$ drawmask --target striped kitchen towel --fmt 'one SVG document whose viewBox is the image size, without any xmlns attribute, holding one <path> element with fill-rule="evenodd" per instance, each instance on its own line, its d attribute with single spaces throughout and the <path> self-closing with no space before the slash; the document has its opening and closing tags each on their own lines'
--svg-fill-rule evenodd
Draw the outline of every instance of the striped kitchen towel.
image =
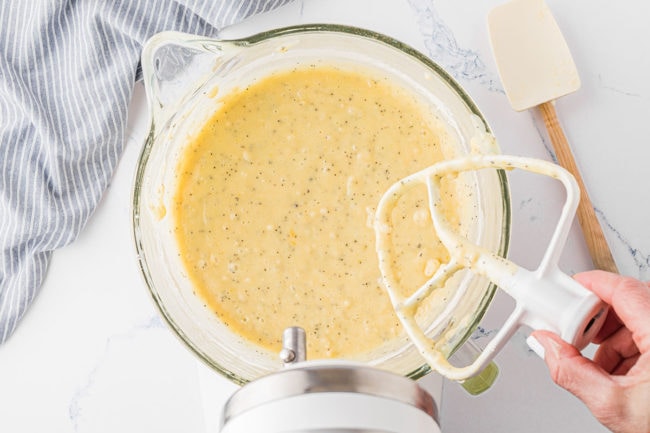
<svg viewBox="0 0 650 433">
<path fill-rule="evenodd" d="M 216 35 L 218 29 L 254 14 L 270 10 L 291 0 L 9 0 L 0 7 L 0 344 L 8 338 L 38 292 L 52 252 L 74 240 L 95 208 L 110 179 L 124 147 L 127 110 L 134 83 L 139 77 L 139 59 L 142 45 L 151 35 L 164 30 L 175 30 L 210 36 Z"/>
</svg>

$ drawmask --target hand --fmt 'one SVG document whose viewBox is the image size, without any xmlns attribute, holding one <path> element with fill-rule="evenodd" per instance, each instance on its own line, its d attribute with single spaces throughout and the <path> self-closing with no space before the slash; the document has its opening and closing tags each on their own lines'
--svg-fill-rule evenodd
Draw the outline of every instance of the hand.
<svg viewBox="0 0 650 433">
<path fill-rule="evenodd" d="M 553 381 L 582 400 L 600 422 L 616 433 L 650 433 L 650 285 L 634 279 L 602 271 L 591 271 L 574 275 L 575 279 L 611 306 L 610 310 L 602 328 L 593 342 L 600 345 L 592 361 L 582 356 L 578 350 L 549 331 L 536 331 L 531 334 L 544 348 L 544 359 L 550 371 Z"/>
</svg>

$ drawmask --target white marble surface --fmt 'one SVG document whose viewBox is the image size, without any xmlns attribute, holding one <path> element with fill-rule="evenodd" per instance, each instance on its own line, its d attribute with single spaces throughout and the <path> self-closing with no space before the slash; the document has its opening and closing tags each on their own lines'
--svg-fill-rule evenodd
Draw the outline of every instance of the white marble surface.
<svg viewBox="0 0 650 433">
<path fill-rule="evenodd" d="M 125 152 L 107 194 L 77 242 L 55 253 L 43 289 L 12 338 L 0 348 L 0 432 L 215 432 L 220 408 L 236 386 L 199 363 L 161 322 L 137 271 L 130 233 L 130 191 L 136 162 L 148 126 L 142 88 L 137 86 L 130 114 L 130 125 Z M 638 0 L 621 2 L 547 0 L 568 41 L 582 78 L 582 89 L 557 102 L 557 109 L 622 274 L 649 279 L 650 251 L 650 191 L 647 168 L 650 154 L 647 131 L 650 114 L 650 58 L 647 54 L 649 3 Z M 225 35 L 253 33 L 266 28 L 309 22 L 334 22 L 369 28 L 402 40 L 431 57 L 455 77 L 480 107 L 506 153 L 552 159 L 552 153 L 539 117 L 529 112 L 516 113 L 510 108 L 501 88 L 487 40 L 486 13 L 501 1 L 449 0 L 316 1 L 302 0 L 228 30 Z M 497 358 L 501 373 L 494 387 L 479 397 L 470 397 L 457 384 L 445 382 L 441 402 L 443 431 L 447 433 L 508 432 L 512 431 L 569 433 L 606 431 L 576 399 L 552 384 L 543 362 L 529 351 L 520 332 Z M 536 178 L 511 176 L 513 219 L 511 258 L 523 266 L 534 267 L 553 228 L 562 199 L 557 188 Z M 561 263 L 568 274 L 592 267 L 578 227 L 574 226 Z M 500 295 L 477 336 L 479 341 L 499 326 L 511 303 Z M 431 376 L 423 381 L 426 387 L 435 387 L 439 380 Z"/>
</svg>

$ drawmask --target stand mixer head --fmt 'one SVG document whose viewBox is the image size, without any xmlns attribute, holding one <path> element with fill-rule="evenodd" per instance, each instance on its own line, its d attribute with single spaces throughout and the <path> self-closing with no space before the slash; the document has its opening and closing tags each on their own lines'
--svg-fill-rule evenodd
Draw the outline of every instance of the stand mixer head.
<svg viewBox="0 0 650 433">
<path fill-rule="evenodd" d="M 360 364 L 341 361 L 305 361 L 305 333 L 302 328 L 292 327 L 283 332 L 283 348 L 279 356 L 285 361 L 285 369 L 258 379 L 242 387 L 227 402 L 222 413 L 221 433 L 349 433 L 353 432 L 384 433 L 440 433 L 436 403 L 429 393 L 413 380 L 397 374 Z"/>
</svg>

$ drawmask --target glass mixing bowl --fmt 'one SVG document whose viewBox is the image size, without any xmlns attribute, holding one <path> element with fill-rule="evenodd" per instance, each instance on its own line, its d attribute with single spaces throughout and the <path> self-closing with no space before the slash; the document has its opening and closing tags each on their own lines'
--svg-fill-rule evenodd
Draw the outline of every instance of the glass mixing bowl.
<svg viewBox="0 0 650 433">
<path fill-rule="evenodd" d="M 180 261 L 169 212 L 177 163 L 190 135 L 198 131 L 218 108 L 221 96 L 274 72 L 309 63 L 351 65 L 357 64 L 379 73 L 412 92 L 441 120 L 457 143 L 459 154 L 465 154 L 483 143 L 493 143 L 486 121 L 468 95 L 443 69 L 421 53 L 391 38 L 367 30 L 335 25 L 305 25 L 274 30 L 237 40 L 217 40 L 185 34 L 167 32 L 156 35 L 146 44 L 141 59 L 149 108 L 152 118 L 151 127 L 138 163 L 133 195 L 133 231 L 139 264 L 147 286 L 161 314 L 182 341 L 199 357 L 223 375 L 238 383 L 244 383 L 281 368 L 282 364 L 277 355 L 254 345 L 235 334 L 197 297 Z M 508 186 L 504 172 L 496 169 L 469 173 L 464 178 L 475 199 L 476 214 L 470 235 L 471 241 L 505 257 L 509 241 L 510 207 Z M 464 342 L 478 324 L 493 296 L 496 288 L 483 278 L 465 273 L 453 283 L 467 286 L 466 295 L 442 330 L 437 329 L 438 345 L 451 355 Z M 353 360 L 417 379 L 431 370 L 405 337 Z"/>
</svg>

